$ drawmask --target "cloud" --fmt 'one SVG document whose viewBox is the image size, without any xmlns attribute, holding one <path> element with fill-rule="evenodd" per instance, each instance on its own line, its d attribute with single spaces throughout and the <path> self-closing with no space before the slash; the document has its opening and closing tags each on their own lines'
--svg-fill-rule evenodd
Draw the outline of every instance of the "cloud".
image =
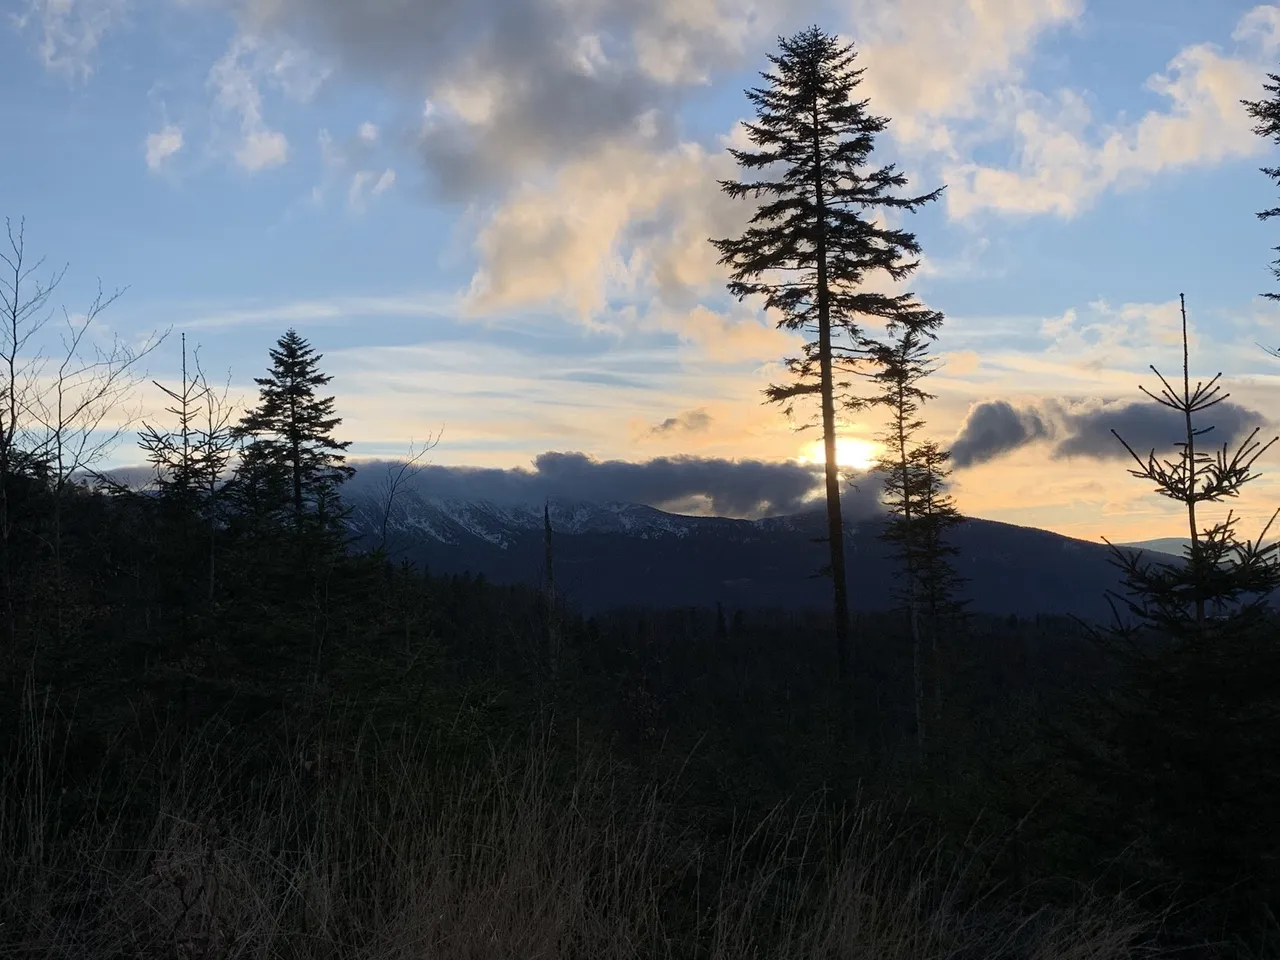
<svg viewBox="0 0 1280 960">
<path fill-rule="evenodd" d="M 518 504 L 543 503 L 546 499 L 594 503 L 639 503 L 674 512 L 744 518 L 787 515 L 811 511 L 821 505 L 822 475 L 819 467 L 790 461 L 735 460 L 687 456 L 655 458 L 647 461 L 599 460 L 581 453 L 547 452 L 536 457 L 532 468 L 494 468 L 425 464 L 406 476 L 401 490 L 424 498 Z M 384 496 L 386 468 L 400 466 L 397 460 L 364 459 L 351 462 L 357 472 L 343 487 L 344 497 Z M 846 520 L 855 521 L 882 515 L 878 484 L 863 482 L 843 492 Z M 121 466 L 102 471 L 106 476 L 135 487 L 144 486 L 154 478 L 154 469 L 144 466 Z"/>
<path fill-rule="evenodd" d="M 307 102 L 313 97 L 332 70 L 310 54 L 292 46 L 270 43 L 251 33 L 239 33 L 234 37 L 225 53 L 210 69 L 206 84 L 215 92 L 215 105 L 222 113 L 237 117 L 239 130 L 238 142 L 232 151 L 236 163 L 248 172 L 256 172 L 286 163 L 289 155 L 289 142 L 283 133 L 270 127 L 265 121 L 262 88 L 266 83 L 294 102 Z"/>
<path fill-rule="evenodd" d="M 1044 355 L 1066 358 L 1079 367 L 1096 371 L 1132 364 L 1146 365 L 1146 360 L 1153 348 L 1177 346 L 1180 354 L 1182 327 L 1179 301 L 1125 303 L 1117 307 L 1104 300 L 1089 302 L 1085 315 L 1071 307 L 1059 316 L 1042 321 L 1039 332 L 1045 341 Z M 1188 344 L 1194 350 L 1200 341 L 1194 322 L 1188 322 Z"/>
<path fill-rule="evenodd" d="M 821 487 L 821 472 L 815 467 L 790 461 L 733 460 L 687 456 L 663 457 L 641 462 L 595 459 L 581 453 L 546 452 L 537 457 L 531 470 L 428 465 L 413 479 L 413 488 L 420 496 L 514 503 L 539 502 L 546 498 L 574 501 L 641 503 L 664 510 L 701 504 L 713 515 L 743 517 L 792 514 L 813 509 Z M 356 495 L 375 491 L 384 474 L 385 460 L 357 462 L 358 473 L 345 490 Z M 849 490 L 845 495 L 852 519 L 879 514 L 876 485 L 863 483 L 860 490 Z"/>
<path fill-rule="evenodd" d="M 388 168 L 379 174 L 369 170 L 356 171 L 349 186 L 347 200 L 349 209 L 355 212 L 362 212 L 367 209 L 369 199 L 378 197 L 396 183 L 396 173 L 394 169 Z"/>
<path fill-rule="evenodd" d="M 639 118 L 656 109 L 667 115 L 686 89 L 704 83 L 713 71 L 741 64 L 756 42 L 770 39 L 781 11 L 765 0 L 481 0 L 407 4 L 383 0 L 353 5 L 346 0 L 241 0 L 246 30 L 294 45 L 302 43 L 329 56 L 351 77 L 374 81 L 419 97 L 424 90 L 428 105 L 417 147 L 432 177 L 447 197 L 463 198 L 550 169 L 634 127 Z"/>
<path fill-rule="evenodd" d="M 94 56 L 104 36 L 125 18 L 128 8 L 127 0 L 26 0 L 25 10 L 12 18 L 19 31 L 24 31 L 34 25 L 39 35 L 37 51 L 46 69 L 64 75 L 73 80 L 86 81 L 92 73 Z"/>
<path fill-rule="evenodd" d="M 649 433 L 657 435 L 669 434 L 677 432 L 686 433 L 693 433 L 702 432 L 708 429 L 712 421 L 712 416 L 704 409 L 700 408 L 682 413 L 677 416 L 668 418 L 653 427 Z"/>
<path fill-rule="evenodd" d="M 1015 143 L 1015 162 L 1008 167 L 958 160 L 943 170 L 948 183 L 947 208 L 951 218 L 964 219 L 986 209 L 1005 214 L 1051 214 L 1069 219 L 1088 207 L 1105 191 L 1143 186 L 1152 175 L 1251 155 L 1265 150 L 1239 100 L 1258 96 L 1266 70 L 1277 47 L 1277 8 L 1261 5 L 1240 19 L 1232 36 L 1242 49 L 1233 56 L 1209 43 L 1186 46 L 1146 82 L 1147 89 L 1168 100 L 1166 109 L 1149 111 L 1134 123 L 1099 124 L 1081 93 L 1065 89 L 1052 96 L 1015 87 L 1005 92 L 1002 112 L 1004 132 Z"/>
<path fill-rule="evenodd" d="M 1048 453 L 1052 459 L 1087 458 L 1097 460 L 1123 460 L 1130 456 L 1111 431 L 1115 430 L 1140 456 L 1152 450 L 1165 454 L 1172 452 L 1185 436 L 1185 424 L 1180 414 L 1152 401 L 1060 400 L 1048 399 L 1016 406 L 1005 400 L 985 401 L 972 406 L 951 448 L 953 463 L 959 470 L 985 463 L 1041 440 L 1052 444 Z M 1196 422 L 1213 428 L 1201 442 L 1204 448 L 1237 443 L 1256 426 L 1265 426 L 1268 421 L 1260 413 L 1228 400 L 1219 403 Z"/>
<path fill-rule="evenodd" d="M 990 111 L 992 93 L 1020 80 L 1023 66 L 1041 35 L 1074 22 L 1084 12 L 1083 0 L 851 0 L 849 24 L 860 50 L 859 65 L 867 69 L 864 88 L 876 113 L 894 118 L 888 132 L 908 150 L 954 152 L 960 147 L 952 121 L 977 117 Z"/>
<path fill-rule="evenodd" d="M 1128 402 L 1076 404 L 1061 411 L 1060 417 L 1066 433 L 1056 444 L 1052 454 L 1055 458 L 1086 457 L 1097 459 L 1125 459 L 1128 455 L 1112 433 L 1113 428 L 1141 456 L 1152 450 L 1166 453 L 1175 449 L 1175 444 L 1185 438 L 1185 422 L 1181 414 L 1153 402 L 1132 401 Z M 1265 426 L 1268 420 L 1259 413 L 1228 400 L 1216 405 L 1197 419 L 1197 423 L 1214 429 L 1197 442 L 1206 450 L 1225 443 L 1235 444 L 1256 426 Z"/>
<path fill-rule="evenodd" d="M 711 152 L 690 143 L 668 151 L 652 136 L 640 144 L 623 138 L 605 143 L 565 165 L 549 183 L 530 183 L 514 191 L 493 213 L 475 240 L 480 263 L 471 285 L 471 297 L 476 309 L 487 310 L 545 302 L 568 304 L 587 316 L 605 305 L 612 289 L 625 294 L 652 292 L 666 303 L 691 306 L 698 291 L 724 282 L 708 237 L 728 235 L 749 217 L 746 205 L 730 201 L 713 187 L 718 176 L 732 175 L 732 160 L 722 151 Z"/>
<path fill-rule="evenodd" d="M 172 124 L 167 124 L 162 130 L 148 135 L 145 142 L 145 155 L 148 168 L 153 171 L 159 171 L 167 160 L 178 153 L 184 147 L 184 137 L 181 128 Z"/>
<path fill-rule="evenodd" d="M 335 182 L 346 181 L 346 207 L 353 213 L 363 213 L 368 209 L 370 202 L 390 189 L 396 182 L 397 174 L 394 168 L 388 166 L 379 170 L 378 155 L 381 151 L 379 143 L 380 131 L 373 122 L 365 121 L 357 128 L 356 133 L 342 142 L 337 142 L 327 129 L 320 129 L 319 142 L 324 172 L 323 180 L 312 189 L 312 202 L 321 203 Z"/>
<path fill-rule="evenodd" d="M 971 407 L 962 427 L 951 446 L 952 462 L 957 469 L 963 469 L 990 461 L 1047 435 L 1049 430 L 1039 412 L 1033 408 L 1018 409 L 1009 401 L 998 400 L 979 403 Z"/>
<path fill-rule="evenodd" d="M 375 318 L 438 318 L 454 316 L 461 310 L 456 298 L 447 294 L 428 293 L 419 295 L 372 297 L 342 297 L 286 302 L 270 305 L 201 310 L 188 319 L 178 321 L 175 326 L 184 329 L 220 329 L 245 326 L 283 327 L 305 324 L 343 324 Z"/>
</svg>

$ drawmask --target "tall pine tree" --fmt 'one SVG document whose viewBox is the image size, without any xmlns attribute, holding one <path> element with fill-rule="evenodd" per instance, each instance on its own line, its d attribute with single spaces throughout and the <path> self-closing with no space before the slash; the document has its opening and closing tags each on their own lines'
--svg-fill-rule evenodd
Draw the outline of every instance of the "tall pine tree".
<svg viewBox="0 0 1280 960">
<path fill-rule="evenodd" d="M 1241 100 L 1251 118 L 1255 120 L 1254 134 L 1270 138 L 1275 144 L 1280 144 L 1280 75 L 1268 74 L 1269 83 L 1263 85 L 1264 91 L 1269 94 L 1268 98 L 1258 101 Z M 1256 213 L 1258 218 L 1265 221 L 1280 215 L 1280 207 L 1273 207 Z M 1280 167 L 1263 167 L 1261 171 L 1280 186 Z M 1280 279 L 1280 258 L 1272 263 L 1272 272 L 1276 279 Z M 1261 295 L 1269 299 L 1280 300 L 1280 293 L 1268 292 Z M 1275 247 L 1275 251 L 1280 253 L 1280 247 Z"/>
<path fill-rule="evenodd" d="M 334 413 L 334 397 L 317 397 L 316 390 L 327 385 L 332 378 L 319 371 L 321 356 L 291 327 L 269 353 L 273 364 L 266 377 L 254 379 L 260 388 L 260 405 L 246 412 L 235 430 L 243 442 L 237 481 L 256 511 L 270 512 L 283 505 L 292 512 L 295 525 L 300 528 L 309 512 L 323 522 L 332 520 L 337 489 L 354 471 L 343 454 L 351 442 L 334 440 L 332 432 L 342 421 Z"/>
<path fill-rule="evenodd" d="M 780 41 L 780 53 L 768 57 L 775 70 L 761 74 L 768 86 L 746 91 L 758 117 L 744 126 L 756 150 L 729 150 L 742 169 L 760 174 L 751 181 L 720 181 L 721 188 L 733 198 L 765 199 L 740 237 L 712 241 L 732 273 L 728 289 L 740 300 L 756 294 L 779 316 L 778 325 L 810 336 L 801 357 L 787 361 L 793 382 L 768 389 L 767 400 L 783 404 L 789 414 L 797 397 L 818 396 L 824 445 L 827 528 L 841 702 L 847 720 L 851 697 L 852 658 L 839 472 L 836 455 L 838 393 L 849 385 L 836 379 L 838 366 L 865 361 L 860 317 L 894 321 L 923 313 L 912 295 L 891 296 L 866 289 L 867 276 L 883 272 L 896 282 L 912 274 L 920 248 L 913 234 L 881 224 L 873 213 L 888 208 L 913 211 L 938 197 L 941 190 L 917 197 L 896 196 L 907 180 L 891 165 L 875 168 L 869 160 L 876 135 L 885 129 L 889 120 L 869 114 L 866 100 L 853 99 L 863 71 L 854 67 L 854 47 L 815 27 Z"/>
</svg>

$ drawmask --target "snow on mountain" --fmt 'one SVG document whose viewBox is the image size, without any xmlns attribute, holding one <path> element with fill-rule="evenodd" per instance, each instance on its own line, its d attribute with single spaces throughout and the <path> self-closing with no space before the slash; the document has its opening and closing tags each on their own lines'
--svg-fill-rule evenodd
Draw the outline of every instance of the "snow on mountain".
<svg viewBox="0 0 1280 960">
<path fill-rule="evenodd" d="M 544 521 L 542 503 L 498 503 L 487 500 L 469 500 L 423 496 L 410 491 L 397 495 L 386 518 L 387 532 L 413 532 L 446 544 L 458 544 L 469 536 L 505 549 L 530 532 L 541 532 Z M 552 501 L 549 508 L 552 527 L 558 533 L 572 534 L 605 533 L 623 533 L 642 539 L 666 537 L 684 538 L 700 524 L 732 524 L 740 522 L 719 518 L 687 517 L 664 513 L 651 507 L 627 503 L 593 503 Z M 381 529 L 386 504 L 373 497 L 356 497 L 350 503 L 353 509 L 352 526 L 355 532 L 366 534 Z"/>
</svg>

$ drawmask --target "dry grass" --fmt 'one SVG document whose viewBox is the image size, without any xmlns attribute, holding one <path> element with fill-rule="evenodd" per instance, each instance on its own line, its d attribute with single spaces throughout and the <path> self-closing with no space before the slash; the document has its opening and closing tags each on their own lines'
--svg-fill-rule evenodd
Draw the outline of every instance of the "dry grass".
<svg viewBox="0 0 1280 960">
<path fill-rule="evenodd" d="M 944 863 L 936 844 L 896 829 L 877 807 L 863 808 L 836 826 L 814 806 L 793 814 L 780 810 L 718 847 L 673 826 L 663 799 L 668 786 L 624 793 L 625 778 L 601 759 L 566 761 L 543 743 L 488 754 L 461 765 L 443 762 L 427 743 L 363 743 L 344 753 L 296 747 L 256 777 L 219 763 L 216 748 L 188 743 L 156 751 L 129 782 L 84 793 L 70 818 L 67 798 L 44 778 L 58 766 L 45 713 L 32 709 L 23 745 L 0 774 L 0 957 L 133 958 L 367 958 L 371 960 L 511 960 L 694 957 L 712 960 L 1023 958 L 1030 960 L 1106 960 L 1134 955 L 1144 924 L 1113 905 L 1092 904 L 1028 916 L 989 897 L 974 903 L 962 865 Z"/>
</svg>

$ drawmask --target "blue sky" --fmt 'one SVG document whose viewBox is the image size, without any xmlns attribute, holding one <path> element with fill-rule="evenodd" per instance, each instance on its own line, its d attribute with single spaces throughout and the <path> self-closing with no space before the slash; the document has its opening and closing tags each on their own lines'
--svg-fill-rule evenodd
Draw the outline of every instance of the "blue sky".
<svg viewBox="0 0 1280 960">
<path fill-rule="evenodd" d="M 778 36 L 817 22 L 857 41 L 871 105 L 894 120 L 878 153 L 900 164 L 920 191 L 947 184 L 943 202 L 911 219 L 927 258 L 909 287 L 947 314 L 929 430 L 949 442 L 981 404 L 1003 399 L 1071 429 L 1065 409 L 1134 399 L 1149 361 L 1172 371 L 1178 352 L 1169 337 L 1178 293 L 1186 293 L 1202 367 L 1224 370 L 1235 401 L 1273 418 L 1280 368 L 1255 343 L 1280 341 L 1280 311 L 1261 299 L 1278 230 L 1253 215 L 1276 201 L 1259 165 L 1277 162 L 1272 147 L 1252 134 L 1238 99 L 1260 97 L 1264 72 L 1280 69 L 1280 8 L 1226 0 L 966 0 L 502 0 L 414 5 L 368 0 L 12 0 L 0 28 L 0 126 L 17 133 L 0 153 L 0 214 L 27 218 L 29 247 L 71 267 L 58 299 L 73 310 L 87 301 L 93 280 L 130 289 L 103 317 L 104 333 L 132 340 L 172 326 L 174 334 L 146 361 L 149 377 L 173 374 L 181 329 L 245 401 L 276 337 L 293 324 L 323 352 L 356 455 L 391 456 L 443 426 L 435 463 L 517 467 L 550 450 L 637 461 L 676 454 L 775 461 L 804 456 L 811 441 L 757 399 L 794 343 L 748 305 L 732 303 L 706 237 L 736 230 L 745 211 L 717 194 L 715 178 L 733 174 L 724 148 L 749 109 L 743 94 Z M 956 473 L 956 494 L 965 512 L 1091 537 L 1176 535 L 1176 519 L 1108 455 L 1053 459 L 1046 444 L 1030 442 Z M 1266 479 L 1239 509 L 1259 517 L 1280 488 Z M 878 424 L 853 421 L 845 434 L 869 441 Z M 140 386 L 139 404 L 154 412 L 162 398 Z M 116 464 L 139 459 L 127 442 L 111 455 Z"/>
</svg>

